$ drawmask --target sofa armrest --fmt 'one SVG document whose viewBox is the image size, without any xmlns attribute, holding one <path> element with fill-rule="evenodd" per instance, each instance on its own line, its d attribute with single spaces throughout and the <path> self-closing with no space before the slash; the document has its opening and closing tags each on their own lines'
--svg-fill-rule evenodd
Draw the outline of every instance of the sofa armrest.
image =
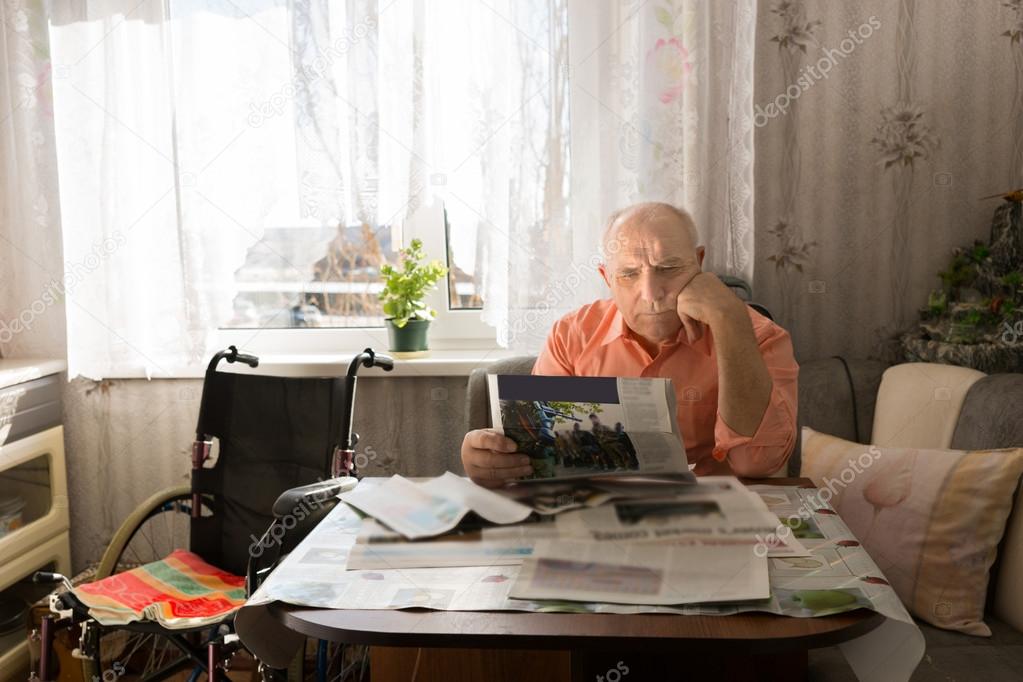
<svg viewBox="0 0 1023 682">
<path fill-rule="evenodd" d="M 991 374 L 974 383 L 967 393 L 952 438 L 951 447 L 960 450 L 977 450 L 1012 447 L 1023 447 L 1023 373 Z M 1023 631 L 1023 581 L 1019 580 L 1023 572 L 1023 482 L 1017 490 L 1014 508 L 1008 519 L 996 562 L 992 569 L 991 582 L 993 591 L 989 606 L 997 616 L 1018 630 Z"/>
<path fill-rule="evenodd" d="M 849 374 L 839 358 L 825 358 L 800 364 L 797 426 L 800 432 L 803 426 L 848 440 L 862 443 L 868 442 L 872 428 L 876 398 L 882 375 L 887 366 L 883 362 L 871 360 L 847 360 Z M 801 469 L 801 436 L 797 439 L 794 451 L 789 460 L 789 476 L 799 476 Z"/>
</svg>

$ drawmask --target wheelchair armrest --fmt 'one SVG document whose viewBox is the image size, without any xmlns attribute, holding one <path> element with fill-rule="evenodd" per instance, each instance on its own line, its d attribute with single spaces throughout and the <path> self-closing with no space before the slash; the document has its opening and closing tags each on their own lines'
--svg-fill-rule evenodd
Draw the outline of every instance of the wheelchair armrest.
<svg viewBox="0 0 1023 682">
<path fill-rule="evenodd" d="M 337 495 L 353 488 L 357 483 L 357 479 L 347 476 L 322 481 L 287 490 L 279 495 L 272 508 L 274 519 L 262 538 L 249 549 L 250 556 L 246 573 L 247 596 L 250 596 L 283 556 L 291 552 L 308 534 L 339 502 Z"/>
<path fill-rule="evenodd" d="M 321 481 L 287 490 L 280 495 L 273 505 L 272 511 L 275 518 L 280 519 L 302 512 L 302 517 L 307 516 L 310 510 L 318 510 L 322 508 L 333 508 L 336 504 L 336 496 L 354 487 L 357 482 L 354 478 L 345 476 Z"/>
</svg>

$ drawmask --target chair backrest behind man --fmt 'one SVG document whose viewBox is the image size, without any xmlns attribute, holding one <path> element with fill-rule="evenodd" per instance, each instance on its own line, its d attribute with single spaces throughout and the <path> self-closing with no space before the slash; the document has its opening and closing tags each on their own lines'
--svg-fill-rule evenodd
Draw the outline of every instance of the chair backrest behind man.
<svg viewBox="0 0 1023 682">
<path fill-rule="evenodd" d="M 486 367 L 473 370 L 469 378 L 466 393 L 466 403 L 467 431 L 492 427 L 489 404 L 489 392 L 486 378 L 487 374 L 522 375 L 531 374 L 537 355 L 523 355 L 499 360 Z"/>
</svg>

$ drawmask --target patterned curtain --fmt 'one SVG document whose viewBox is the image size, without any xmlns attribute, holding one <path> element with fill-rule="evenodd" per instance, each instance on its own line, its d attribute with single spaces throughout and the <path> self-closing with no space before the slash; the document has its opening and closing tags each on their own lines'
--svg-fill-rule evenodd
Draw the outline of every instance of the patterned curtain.
<svg viewBox="0 0 1023 682">
<path fill-rule="evenodd" d="M 937 274 L 948 265 L 953 248 L 988 239 L 992 215 L 999 201 L 979 198 L 1021 187 L 1023 167 L 1023 44 L 1020 39 L 1023 10 L 1019 2 L 963 3 L 954 0 L 832 3 L 821 0 L 778 0 L 761 4 L 757 26 L 755 104 L 757 163 L 755 293 L 792 333 L 798 358 L 811 359 L 836 354 L 897 360 L 899 335 L 915 325 L 918 309 L 927 305 L 929 291 L 941 287 Z"/>
<path fill-rule="evenodd" d="M 488 263 L 485 293 L 485 318 L 497 327 L 500 342 L 514 348 L 536 351 L 556 318 L 579 305 L 609 295 L 597 271 L 599 239 L 608 214 L 638 200 L 671 201 L 692 211 L 707 251 L 707 269 L 753 279 L 753 59 L 756 1 L 698 2 L 687 0 L 632 1 L 600 3 L 571 0 L 546 23 L 544 58 L 538 65 L 544 107 L 532 112 L 526 107 L 519 125 L 534 137 L 522 145 L 514 136 L 497 149 L 512 155 L 522 177 L 495 190 L 510 201 L 491 219 L 496 228 L 487 232 Z M 529 193 L 528 209 L 523 210 L 520 190 Z M 526 43 L 524 51 L 539 52 Z"/>
<path fill-rule="evenodd" d="M 58 6 L 51 33 L 60 76 L 54 82 L 64 248 L 70 258 L 95 263 L 69 295 L 70 374 L 100 377 L 141 368 L 149 375 L 170 375 L 207 357 L 217 327 L 231 316 L 235 273 L 268 227 L 286 223 L 397 225 L 423 205 L 441 200 L 452 224 L 475 226 L 483 316 L 506 346 L 535 350 L 559 314 L 607 293 L 596 271 L 600 230 L 609 212 L 640 199 L 672 201 L 694 212 L 714 271 L 752 278 L 752 53 L 756 2 L 710 3 L 687 0 L 599 3 L 576 0 L 376 0 L 264 2 L 243 5 L 202 0 L 84 1 Z M 280 267 L 304 268 L 279 252 Z"/>
<path fill-rule="evenodd" d="M 409 202 L 415 131 L 416 45 L 412 18 L 423 11 L 418 0 L 377 0 L 229 3 L 208 0 L 116 0 L 60 4 L 55 8 L 51 32 L 55 64 L 61 72 L 53 79 L 64 246 L 68 260 L 91 263 L 68 296 L 69 374 L 96 378 L 144 370 L 148 376 L 169 376 L 200 365 L 211 351 L 217 329 L 231 317 L 236 290 L 235 273 L 268 227 L 351 224 L 386 225 L 405 216 Z M 263 259 L 300 280 L 309 277 L 310 263 L 296 260 L 287 250 L 264 244 Z"/>
<path fill-rule="evenodd" d="M 0 3 L 0 357 L 63 357 L 65 350 L 64 296 L 65 292 L 64 262 L 60 241 L 60 214 L 56 180 L 52 98 L 50 85 L 52 76 L 46 9 L 42 0 L 32 1 L 11 1 Z M 81 264 L 68 262 L 70 269 Z"/>
</svg>

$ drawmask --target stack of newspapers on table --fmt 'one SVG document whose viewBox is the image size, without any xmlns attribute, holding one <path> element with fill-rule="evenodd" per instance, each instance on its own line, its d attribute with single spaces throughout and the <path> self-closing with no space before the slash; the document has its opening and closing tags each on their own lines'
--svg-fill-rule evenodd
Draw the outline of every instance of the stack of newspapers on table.
<svg viewBox="0 0 1023 682">
<path fill-rule="evenodd" d="M 668 379 L 507 376 L 488 376 L 493 424 L 530 457 L 534 475 L 493 492 L 451 473 L 421 483 L 395 476 L 378 485 L 362 485 L 340 498 L 366 516 L 347 558 L 346 570 L 386 570 L 445 567 L 520 566 L 508 595 L 514 599 L 571 601 L 647 605 L 706 604 L 770 599 L 767 557 L 806 556 L 808 552 L 792 534 L 778 534 L 779 519 L 759 496 L 732 477 L 694 477 L 688 467 L 675 416 L 674 391 Z"/>
<path fill-rule="evenodd" d="M 885 616 L 884 624 L 841 646 L 859 680 L 908 680 L 924 652 L 923 636 L 885 576 L 833 508 L 814 488 L 762 485 L 746 487 L 733 477 L 693 477 L 676 426 L 674 392 L 669 381 L 656 379 L 497 376 L 489 378 L 493 424 L 531 458 L 533 475 L 493 492 L 451 473 L 423 482 L 399 477 L 362 479 L 276 567 L 238 613 L 234 621 L 242 641 L 262 660 L 286 667 L 304 640 L 277 620 L 273 603 L 345 610 L 423 608 L 437 610 L 631 614 L 648 613 L 711 617 L 756 611 L 805 619 L 867 608 Z"/>
</svg>

